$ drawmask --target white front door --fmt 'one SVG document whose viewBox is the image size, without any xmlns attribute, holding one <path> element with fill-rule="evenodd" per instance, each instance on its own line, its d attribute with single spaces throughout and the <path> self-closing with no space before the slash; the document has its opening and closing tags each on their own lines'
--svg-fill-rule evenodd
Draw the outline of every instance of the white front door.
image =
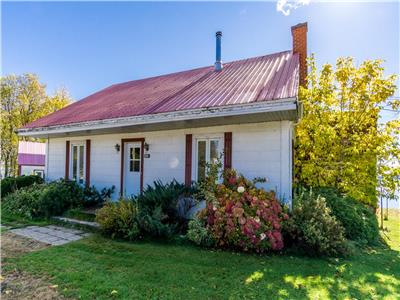
<svg viewBox="0 0 400 300">
<path fill-rule="evenodd" d="M 140 193 L 141 179 L 141 156 L 142 158 L 141 151 L 141 142 L 126 142 L 124 148 L 125 146 L 124 153 L 124 186 L 123 184 L 124 192 L 124 196 L 129 197 L 133 195 L 136 195 Z"/>
</svg>

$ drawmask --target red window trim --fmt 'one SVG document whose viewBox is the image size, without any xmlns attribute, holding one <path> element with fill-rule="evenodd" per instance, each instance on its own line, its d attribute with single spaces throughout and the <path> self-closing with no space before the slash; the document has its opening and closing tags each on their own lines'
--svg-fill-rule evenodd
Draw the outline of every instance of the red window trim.
<svg viewBox="0 0 400 300">
<path fill-rule="evenodd" d="M 86 141 L 86 162 L 85 179 L 85 183 L 86 187 L 90 187 L 90 163 L 91 145 L 91 141 L 92 140 L 88 139 Z"/>
<path fill-rule="evenodd" d="M 225 132 L 224 135 L 224 169 L 227 169 L 232 168 L 232 132 Z"/>
<path fill-rule="evenodd" d="M 65 169 L 65 180 L 68 180 L 69 178 L 69 173 L 70 157 L 70 141 L 66 141 L 66 152 Z"/>
<path fill-rule="evenodd" d="M 189 186 L 191 185 L 192 173 L 192 134 L 186 134 L 186 138 L 185 149 L 186 147 L 185 156 L 185 185 Z"/>
<path fill-rule="evenodd" d="M 141 164 L 140 185 L 140 192 L 143 192 L 143 183 L 144 163 L 144 146 L 145 138 L 128 138 L 126 139 L 121 139 L 121 151 L 120 149 L 121 155 L 121 168 L 120 179 L 120 196 L 123 197 L 123 192 L 124 172 L 124 162 L 125 156 L 124 158 L 125 143 L 130 142 L 141 142 Z"/>
</svg>

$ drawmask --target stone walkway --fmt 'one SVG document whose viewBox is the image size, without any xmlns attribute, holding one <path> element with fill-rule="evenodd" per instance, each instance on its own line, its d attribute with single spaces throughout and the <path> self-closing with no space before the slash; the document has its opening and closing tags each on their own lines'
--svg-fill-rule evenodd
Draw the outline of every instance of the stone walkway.
<svg viewBox="0 0 400 300">
<path fill-rule="evenodd" d="M 55 216 L 57 217 L 53 217 L 54 219 L 65 222 L 73 224 L 83 225 L 95 228 L 99 228 L 100 226 L 97 222 L 93 222 L 78 220 L 70 218 L 65 217 L 61 217 Z"/>
<path fill-rule="evenodd" d="M 30 226 L 23 228 L 14 229 L 8 230 L 15 234 L 33 239 L 40 242 L 56 246 L 57 245 L 62 245 L 74 241 L 78 240 L 91 234 L 79 230 L 66 228 L 58 226 L 51 225 L 43 227 L 35 226 Z"/>
</svg>

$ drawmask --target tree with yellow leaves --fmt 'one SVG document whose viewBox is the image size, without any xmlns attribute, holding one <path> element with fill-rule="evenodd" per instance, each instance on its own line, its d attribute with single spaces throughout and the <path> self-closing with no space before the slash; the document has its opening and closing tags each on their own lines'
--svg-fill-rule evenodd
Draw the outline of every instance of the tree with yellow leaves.
<svg viewBox="0 0 400 300">
<path fill-rule="evenodd" d="M 377 178 L 383 178 L 386 188 L 392 193 L 399 189 L 399 124 L 397 120 L 383 124 L 379 124 L 379 116 L 382 110 L 388 106 L 395 110 L 399 108 L 400 104 L 399 100 L 387 101 L 395 92 L 396 75 L 385 76 L 381 60 L 364 61 L 359 67 L 355 66 L 352 58 L 338 58 L 335 69 L 329 64 L 323 65 L 321 71 L 317 71 L 314 55 L 309 60 L 310 72 L 308 76 L 308 88 L 300 87 L 300 99 L 304 107 L 304 116 L 296 128 L 296 146 L 295 165 L 296 183 L 310 186 L 331 186 L 345 192 L 364 203 L 376 207 L 377 203 Z"/>
<path fill-rule="evenodd" d="M 16 133 L 17 129 L 33 121 L 57 110 L 69 104 L 71 100 L 67 92 L 63 89 L 56 91 L 54 95 L 48 96 L 45 90 L 45 86 L 39 82 L 37 75 L 33 74 L 24 74 L 19 76 L 13 75 L 5 76 L 0 79 L 1 111 L 0 129 L 1 131 L 1 164 L 4 169 L 4 176 L 12 176 L 17 174 L 17 167 L 18 137 Z"/>
</svg>

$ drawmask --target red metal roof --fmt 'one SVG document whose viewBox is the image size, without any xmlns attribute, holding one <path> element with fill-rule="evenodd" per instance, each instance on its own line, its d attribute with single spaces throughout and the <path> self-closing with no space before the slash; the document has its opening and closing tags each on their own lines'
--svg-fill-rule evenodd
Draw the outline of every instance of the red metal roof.
<svg viewBox="0 0 400 300">
<path fill-rule="evenodd" d="M 83 122 L 160 113 L 230 105 L 251 103 L 279 99 L 292 98 L 297 96 L 299 77 L 299 57 L 291 51 L 287 51 L 278 53 L 226 63 L 221 71 L 215 71 L 213 66 L 139 80 L 113 85 L 72 104 L 56 112 L 28 124 L 24 128 L 43 127 Z"/>
</svg>

